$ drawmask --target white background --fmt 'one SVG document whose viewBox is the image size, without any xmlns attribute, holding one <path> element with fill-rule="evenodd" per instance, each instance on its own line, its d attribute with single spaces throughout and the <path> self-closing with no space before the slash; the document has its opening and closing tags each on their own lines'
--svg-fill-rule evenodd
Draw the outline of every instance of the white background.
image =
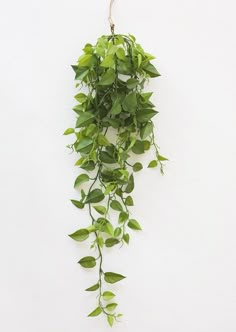
<svg viewBox="0 0 236 332">
<path fill-rule="evenodd" d="M 236 99 L 236 39 L 235 0 L 175 0 L 157 1 L 117 0 L 114 6 L 114 17 L 117 33 L 133 33 L 147 51 L 158 56 L 154 63 L 163 75 L 151 83 L 149 89 L 155 91 L 154 101 L 160 113 L 156 118 L 156 135 L 163 154 L 169 157 L 164 178 L 155 169 L 136 174 L 135 205 L 132 213 L 143 225 L 143 233 L 133 233 L 130 246 L 106 252 L 105 269 L 127 275 L 127 279 L 114 286 L 121 313 L 125 314 L 121 324 L 115 326 L 113 331 L 136 332 L 236 332 L 236 246 L 235 242 L 236 222 L 235 198 L 236 188 Z M 94 294 L 87 294 L 82 290 L 95 281 L 94 271 L 83 271 L 76 262 L 87 252 L 86 245 L 78 245 L 66 235 L 86 224 L 88 220 L 87 212 L 81 212 L 72 206 L 68 199 L 77 197 L 72 184 L 79 171 L 73 166 L 76 155 L 70 155 L 65 147 L 71 138 L 62 136 L 64 129 L 73 125 L 76 116 L 71 109 L 74 105 L 74 75 L 69 65 L 76 61 L 85 42 L 95 42 L 100 35 L 110 33 L 107 19 L 108 1 L 50 0 L 13 0 L 1 2 L 0 21 L 0 77 L 1 109 L 0 140 L 1 144 L 0 181 L 1 221 L 0 246 L 1 261 L 0 330 L 6 332 L 67 332 L 86 331 L 93 332 L 110 330 L 103 317 L 89 319 L 85 317 L 95 306 Z M 145 165 L 151 157 L 141 157 Z"/>
</svg>

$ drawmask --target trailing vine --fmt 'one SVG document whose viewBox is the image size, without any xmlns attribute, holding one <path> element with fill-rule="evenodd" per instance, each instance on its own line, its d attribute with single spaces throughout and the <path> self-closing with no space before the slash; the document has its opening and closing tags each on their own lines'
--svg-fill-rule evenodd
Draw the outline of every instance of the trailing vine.
<svg viewBox="0 0 236 332">
<path fill-rule="evenodd" d="M 168 160 L 160 154 L 154 135 L 154 127 L 152 119 L 157 113 L 154 105 L 151 101 L 152 92 L 144 92 L 145 83 L 151 78 L 161 76 L 151 62 L 154 57 L 143 50 L 132 35 L 117 35 L 113 30 L 111 35 L 100 37 L 95 45 L 86 44 L 77 64 L 72 66 L 75 72 L 76 88 L 83 90 L 74 96 L 78 103 L 73 109 L 77 116 L 75 128 L 69 128 L 65 131 L 65 135 L 73 134 L 76 140 L 68 147 L 80 156 L 75 165 L 79 167 L 84 171 L 75 180 L 74 187 L 80 191 L 80 199 L 70 200 L 76 208 L 81 209 L 88 207 L 90 222 L 86 228 L 80 229 L 69 235 L 72 239 L 81 242 L 92 238 L 91 249 L 95 250 L 96 254 L 81 258 L 78 263 L 85 268 L 98 268 L 97 277 L 94 284 L 85 290 L 89 292 L 97 292 L 97 307 L 89 314 L 90 318 L 104 313 L 110 326 L 122 315 L 116 312 L 117 304 L 114 300 L 115 294 L 107 288 L 108 284 L 113 284 L 125 278 L 121 273 L 104 271 L 103 264 L 103 250 L 104 246 L 108 248 L 129 243 L 130 237 L 128 229 L 140 231 L 141 227 L 138 221 L 131 216 L 130 209 L 134 204 L 131 194 L 134 188 L 134 173 L 140 171 L 143 167 L 142 162 L 133 162 L 134 156 L 142 154 L 153 147 L 155 157 L 147 166 L 151 168 L 159 166 L 163 174 L 163 161 Z M 111 210 L 117 211 L 111 214 Z"/>
</svg>

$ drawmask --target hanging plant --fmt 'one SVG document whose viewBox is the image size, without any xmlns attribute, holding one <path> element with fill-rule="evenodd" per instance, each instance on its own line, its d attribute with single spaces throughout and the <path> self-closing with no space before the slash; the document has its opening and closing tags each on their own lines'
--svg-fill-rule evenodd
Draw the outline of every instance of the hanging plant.
<svg viewBox="0 0 236 332">
<path fill-rule="evenodd" d="M 65 135 L 73 134 L 76 140 L 69 147 L 78 154 L 79 158 L 75 165 L 83 170 L 75 180 L 74 187 L 80 190 L 80 198 L 71 200 L 72 204 L 79 209 L 88 208 L 89 217 L 87 227 L 75 231 L 69 236 L 76 241 L 91 241 L 91 249 L 96 252 L 81 258 L 78 263 L 85 269 L 97 269 L 94 284 L 89 286 L 86 291 L 96 293 L 98 299 L 95 307 L 88 316 L 93 317 L 104 313 L 110 326 L 122 315 L 117 312 L 117 304 L 114 299 L 115 295 L 107 286 L 120 281 L 125 278 L 120 272 L 103 270 L 103 248 L 119 247 L 124 244 L 128 244 L 130 239 L 129 230 L 141 231 L 141 224 L 131 216 L 130 207 L 134 205 L 131 194 L 134 188 L 134 173 L 139 171 L 144 167 L 140 161 L 133 163 L 131 161 L 134 155 L 140 155 L 153 148 L 155 153 L 155 158 L 149 162 L 148 167 L 153 168 L 158 166 L 163 174 L 163 161 L 168 160 L 160 154 L 154 136 L 154 126 L 152 120 L 157 113 L 151 100 L 152 92 L 144 92 L 145 83 L 151 78 L 161 76 L 151 61 L 155 57 L 145 52 L 133 35 L 114 34 L 114 25 L 111 21 L 111 35 L 99 37 L 95 45 L 86 44 L 77 64 L 72 66 L 75 73 L 76 87 L 81 91 L 74 96 L 78 103 L 73 109 L 77 116 L 75 128 L 69 128 L 65 131 Z"/>
</svg>

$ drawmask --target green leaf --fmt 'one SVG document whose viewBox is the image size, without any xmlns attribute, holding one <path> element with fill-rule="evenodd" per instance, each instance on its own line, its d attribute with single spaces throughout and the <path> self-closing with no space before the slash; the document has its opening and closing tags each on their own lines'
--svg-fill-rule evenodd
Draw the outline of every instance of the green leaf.
<svg viewBox="0 0 236 332">
<path fill-rule="evenodd" d="M 138 61 L 138 68 L 139 68 L 142 62 L 142 55 L 140 54 L 139 53 L 137 57 Z"/>
<path fill-rule="evenodd" d="M 89 317 L 94 317 L 99 315 L 103 312 L 102 311 L 101 307 L 98 307 L 87 316 Z"/>
<path fill-rule="evenodd" d="M 82 202 L 75 200 L 71 200 L 72 204 L 77 207 L 77 208 L 82 209 L 84 208 L 84 204 Z"/>
<path fill-rule="evenodd" d="M 124 234 L 123 238 L 126 243 L 129 244 L 130 237 L 128 233 L 127 233 L 125 234 Z"/>
<path fill-rule="evenodd" d="M 133 200 L 131 196 L 127 196 L 125 200 L 125 204 L 128 206 L 133 206 L 134 205 Z"/>
<path fill-rule="evenodd" d="M 120 223 L 124 223 L 123 222 L 127 221 L 127 220 L 129 216 L 127 212 L 122 211 L 121 213 L 120 211 L 119 218 L 118 222 Z"/>
<path fill-rule="evenodd" d="M 93 136 L 93 134 L 97 132 L 98 129 L 96 124 L 94 123 L 92 123 L 87 126 L 86 127 L 86 133 L 85 131 L 86 136 Z"/>
<path fill-rule="evenodd" d="M 150 149 L 151 143 L 149 142 L 151 141 L 146 140 L 142 141 L 143 143 L 144 149 L 145 151 Z"/>
<path fill-rule="evenodd" d="M 99 214 L 104 215 L 105 215 L 107 210 L 106 209 L 104 206 L 98 205 L 97 206 L 93 206 L 93 207 Z"/>
<path fill-rule="evenodd" d="M 120 242 L 118 239 L 114 238 L 108 238 L 107 240 L 106 238 L 105 245 L 107 247 L 112 247 Z"/>
<path fill-rule="evenodd" d="M 77 69 L 75 77 L 75 80 L 83 80 L 88 74 L 89 73 L 89 69 L 85 68 L 81 68 L 81 67 Z"/>
<path fill-rule="evenodd" d="M 150 77 L 156 77 L 160 76 L 160 74 L 153 65 L 150 62 L 144 66 L 143 67 L 144 70 L 148 73 Z"/>
<path fill-rule="evenodd" d="M 103 299 L 106 301 L 108 301 L 114 298 L 115 296 L 115 294 L 109 291 L 105 291 L 102 295 Z"/>
<path fill-rule="evenodd" d="M 73 240 L 81 242 L 85 240 L 89 237 L 89 231 L 86 229 L 82 229 L 78 230 L 75 232 L 69 235 Z"/>
<path fill-rule="evenodd" d="M 162 156 L 159 154 L 158 155 L 158 160 L 161 161 L 167 161 L 168 159 L 166 157 Z"/>
<path fill-rule="evenodd" d="M 102 191 L 99 189 L 95 189 L 91 191 L 88 195 L 86 199 L 85 203 L 97 203 L 103 200 L 104 199 L 104 195 Z"/>
<path fill-rule="evenodd" d="M 116 303 L 111 303 L 107 305 L 106 308 L 108 311 L 114 311 L 116 308 L 118 304 Z"/>
<path fill-rule="evenodd" d="M 138 80 L 134 78 L 131 78 L 127 80 L 126 84 L 128 89 L 133 89 L 137 87 L 135 86 L 137 86 L 139 82 Z"/>
<path fill-rule="evenodd" d="M 87 96 L 83 93 L 80 93 L 78 94 L 74 97 L 78 102 L 83 103 L 87 100 Z"/>
<path fill-rule="evenodd" d="M 111 184 L 107 185 L 107 186 L 105 190 L 104 194 L 107 195 L 114 190 L 116 186 L 114 184 Z"/>
<path fill-rule="evenodd" d="M 111 109 L 111 114 L 115 115 L 120 114 L 122 110 L 120 102 L 121 101 L 117 98 L 114 102 Z"/>
<path fill-rule="evenodd" d="M 134 164 L 133 167 L 133 171 L 136 172 L 137 172 L 143 169 L 143 167 L 141 163 L 138 162 Z"/>
<path fill-rule="evenodd" d="M 123 108 L 126 112 L 133 113 L 136 111 L 137 107 L 137 99 L 136 94 L 135 92 L 131 92 L 131 93 L 127 95 L 124 99 L 122 104 Z"/>
<path fill-rule="evenodd" d="M 131 176 L 129 178 L 128 185 L 126 187 L 125 192 L 127 193 L 131 193 L 133 191 L 134 187 L 134 178 L 132 173 Z"/>
<path fill-rule="evenodd" d="M 110 315 L 107 315 L 107 320 L 111 328 L 113 325 L 114 321 L 114 317 Z"/>
<path fill-rule="evenodd" d="M 93 146 L 93 140 L 91 138 L 85 137 L 86 138 L 82 138 L 79 142 L 80 143 L 76 146 L 76 150 L 78 153 L 78 151 L 82 153 L 89 153 L 91 150 Z"/>
<path fill-rule="evenodd" d="M 97 242 L 100 247 L 103 248 L 104 244 L 104 241 L 102 237 L 98 236 L 97 237 Z"/>
<path fill-rule="evenodd" d="M 119 237 L 121 235 L 122 231 L 123 230 L 119 227 L 117 227 L 114 232 L 114 237 Z"/>
<path fill-rule="evenodd" d="M 99 134 L 98 137 L 98 144 L 102 146 L 109 146 L 111 145 L 107 138 L 102 134 Z"/>
<path fill-rule="evenodd" d="M 112 272 L 107 272 L 105 273 L 104 274 L 104 278 L 107 283 L 111 283 L 112 284 L 118 282 L 123 279 L 127 277 L 124 277 L 123 275 Z"/>
<path fill-rule="evenodd" d="M 86 127 L 91 123 L 94 121 L 94 114 L 93 114 L 89 112 L 85 112 L 81 114 L 77 120 L 76 124 L 76 128 Z"/>
<path fill-rule="evenodd" d="M 123 48 L 118 48 L 116 52 L 117 58 L 121 60 L 124 60 L 125 58 L 125 52 Z"/>
<path fill-rule="evenodd" d="M 101 79 L 98 84 L 101 85 L 110 85 L 114 83 L 116 76 L 114 69 L 110 68 L 101 76 Z"/>
<path fill-rule="evenodd" d="M 95 290 L 99 289 L 99 284 L 98 283 L 84 290 L 87 291 L 97 291 Z"/>
<path fill-rule="evenodd" d="M 113 67 L 115 63 L 114 60 L 113 56 L 111 55 L 107 55 L 101 63 L 100 65 L 101 67 L 105 67 L 110 68 L 108 67 Z"/>
<path fill-rule="evenodd" d="M 139 223 L 134 219 L 130 219 L 128 223 L 128 227 L 134 230 L 140 230 L 142 229 Z"/>
<path fill-rule="evenodd" d="M 116 200 L 113 200 L 110 205 L 110 207 L 114 210 L 119 211 L 123 211 L 122 205 Z"/>
<path fill-rule="evenodd" d="M 140 135 L 141 139 L 145 139 L 147 137 L 152 133 L 153 129 L 153 124 L 152 122 L 148 122 L 147 124 L 140 129 Z"/>
<path fill-rule="evenodd" d="M 90 160 L 88 161 L 87 161 L 80 166 L 81 168 L 87 171 L 91 171 L 95 169 L 95 165 L 94 161 Z"/>
<path fill-rule="evenodd" d="M 148 165 L 148 168 L 153 168 L 157 166 L 158 164 L 156 160 L 152 160 Z"/>
<path fill-rule="evenodd" d="M 75 187 L 79 186 L 84 183 L 88 181 L 89 181 L 89 176 L 86 174 L 82 174 L 78 176 L 75 181 L 74 186 Z"/>
<path fill-rule="evenodd" d="M 141 123 L 148 122 L 151 118 L 157 114 L 157 112 L 152 109 L 140 109 L 142 110 L 138 110 L 136 114 L 137 120 L 137 121 Z"/>
<path fill-rule="evenodd" d="M 78 262 L 82 267 L 87 268 L 92 268 L 96 266 L 96 261 L 94 257 L 92 256 L 88 256 L 84 257 Z"/>
<path fill-rule="evenodd" d="M 100 160 L 105 163 L 110 164 L 116 163 L 116 161 L 114 157 L 107 152 L 105 151 L 100 151 L 99 156 Z"/>
<path fill-rule="evenodd" d="M 74 133 L 74 129 L 72 128 L 68 128 L 68 130 L 67 128 L 63 134 L 64 135 L 69 135 L 73 133 Z"/>
<path fill-rule="evenodd" d="M 136 154 L 140 154 L 144 153 L 145 149 L 144 150 L 144 145 L 143 141 L 139 140 L 137 140 L 133 146 L 131 150 L 132 150 L 132 152 Z"/>
<path fill-rule="evenodd" d="M 108 234 L 109 235 L 113 236 L 114 234 L 114 230 L 113 225 L 109 222 L 108 221 L 105 225 L 104 230 L 104 232 Z"/>
<path fill-rule="evenodd" d="M 85 54 L 81 56 L 78 63 L 80 67 L 90 67 L 90 66 L 92 62 L 92 55 L 90 54 Z"/>
</svg>

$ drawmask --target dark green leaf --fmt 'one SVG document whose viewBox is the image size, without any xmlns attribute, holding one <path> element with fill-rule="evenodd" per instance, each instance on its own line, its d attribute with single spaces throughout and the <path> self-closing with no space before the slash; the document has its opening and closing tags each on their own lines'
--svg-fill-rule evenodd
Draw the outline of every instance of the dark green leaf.
<svg viewBox="0 0 236 332">
<path fill-rule="evenodd" d="M 99 189 L 95 189 L 91 191 L 88 195 L 86 199 L 85 203 L 97 203 L 103 200 L 104 199 L 104 195 L 102 191 Z"/>
<path fill-rule="evenodd" d="M 147 124 L 140 129 L 140 135 L 141 139 L 145 139 L 147 137 L 152 133 L 153 129 L 153 124 L 152 122 L 148 122 Z"/>
<path fill-rule="evenodd" d="M 137 121 L 141 123 L 148 122 L 151 118 L 157 114 L 157 112 L 152 109 L 140 109 L 142 110 L 138 110 L 136 114 L 137 120 Z"/>
<path fill-rule="evenodd" d="M 149 62 L 147 65 L 143 66 L 143 69 L 148 73 L 150 77 L 156 77 L 160 76 L 160 74 L 153 65 Z"/>
<path fill-rule="evenodd" d="M 83 267 L 86 268 L 92 268 L 96 266 L 96 261 L 94 257 L 90 256 L 85 256 L 87 257 L 83 257 L 78 263 Z"/>
<path fill-rule="evenodd" d="M 90 138 L 86 137 L 82 139 L 81 139 L 77 146 L 76 147 L 76 151 L 78 151 L 82 153 L 89 153 L 91 150 L 93 146 L 93 140 Z"/>
<path fill-rule="evenodd" d="M 82 209 L 84 208 L 84 204 L 82 202 L 75 200 L 71 200 L 72 204 L 76 206 L 77 208 Z"/>
<path fill-rule="evenodd" d="M 144 145 L 143 141 L 137 140 L 133 146 L 131 150 L 136 154 L 140 154 L 144 153 L 145 149 L 144 150 Z"/>
<path fill-rule="evenodd" d="M 94 170 L 95 166 L 95 165 L 94 161 L 90 160 L 88 161 L 87 161 L 80 166 L 81 168 L 87 171 L 91 171 Z"/>
<path fill-rule="evenodd" d="M 105 243 L 106 247 L 112 247 L 120 242 L 118 239 L 114 238 L 110 238 L 106 239 Z"/>
<path fill-rule="evenodd" d="M 82 80 L 86 77 L 89 72 L 89 69 L 76 66 L 72 66 L 75 67 L 77 67 L 75 78 L 75 80 Z"/>
<path fill-rule="evenodd" d="M 76 124 L 76 128 L 86 127 L 87 126 L 94 121 L 94 114 L 93 114 L 89 112 L 85 112 L 81 114 L 77 120 Z"/>
<path fill-rule="evenodd" d="M 127 221 L 127 220 L 129 216 L 127 212 L 122 211 L 121 213 L 120 211 L 119 218 L 118 222 L 120 223 L 124 223 L 123 222 Z"/>
<path fill-rule="evenodd" d="M 141 163 L 138 162 L 134 164 L 133 167 L 133 171 L 136 172 L 137 172 L 143 169 L 143 167 Z"/>
<path fill-rule="evenodd" d="M 105 151 L 101 151 L 99 155 L 100 160 L 105 163 L 111 164 L 116 163 L 116 161 L 114 157 L 107 152 Z"/>
<path fill-rule="evenodd" d="M 123 101 L 122 106 L 123 104 L 123 108 L 126 112 L 130 113 L 134 113 L 136 111 L 137 107 L 137 100 L 136 93 L 134 92 L 132 92 L 126 96 Z"/>
<path fill-rule="evenodd" d="M 132 173 L 131 176 L 129 178 L 128 185 L 126 187 L 125 192 L 127 193 L 131 193 L 133 191 L 134 187 L 134 178 Z"/>
<path fill-rule="evenodd" d="M 85 240 L 89 237 L 89 231 L 86 229 L 81 229 L 69 235 L 73 240 L 81 242 Z"/>
<path fill-rule="evenodd" d="M 138 84 L 138 80 L 134 78 L 131 78 L 127 80 L 126 84 L 128 89 L 132 89 L 136 88 L 136 87 Z"/>
<path fill-rule="evenodd" d="M 105 273 L 104 274 L 104 278 L 107 283 L 111 283 L 112 284 L 118 282 L 123 279 L 125 278 L 127 278 L 122 275 L 112 272 L 107 272 Z"/>
</svg>

